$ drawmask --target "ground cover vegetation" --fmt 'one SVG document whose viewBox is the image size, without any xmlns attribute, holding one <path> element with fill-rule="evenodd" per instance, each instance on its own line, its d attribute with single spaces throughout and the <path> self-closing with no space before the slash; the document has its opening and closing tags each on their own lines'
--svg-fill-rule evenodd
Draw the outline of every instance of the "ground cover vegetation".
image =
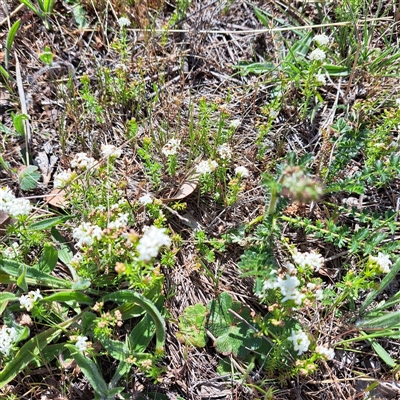
<svg viewBox="0 0 400 400">
<path fill-rule="evenodd" d="M 400 125 L 399 30 L 400 10 L 398 2 L 363 0 L 312 2 L 216 0 L 111 0 L 10 0 L 0 9 L 0 107 L 1 111 L 0 230 L 0 398 L 8 399 L 315 399 L 398 398 L 400 365 L 399 224 Z"/>
</svg>

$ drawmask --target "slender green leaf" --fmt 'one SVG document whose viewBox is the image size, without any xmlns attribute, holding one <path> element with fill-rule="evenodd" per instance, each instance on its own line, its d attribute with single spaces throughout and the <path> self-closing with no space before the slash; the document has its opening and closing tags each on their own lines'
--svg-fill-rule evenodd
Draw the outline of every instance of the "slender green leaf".
<svg viewBox="0 0 400 400">
<path fill-rule="evenodd" d="M 47 273 L 51 273 L 54 269 L 57 263 L 58 257 L 58 252 L 56 248 L 50 243 L 46 243 L 44 246 L 42 254 L 40 259 L 38 263 L 34 268 L 36 268 L 41 271 Z"/>
<path fill-rule="evenodd" d="M 12 25 L 9 32 L 7 36 L 6 42 L 5 57 L 5 66 L 8 71 L 9 68 L 9 63 L 11 51 L 15 36 L 20 26 L 21 22 L 20 18 Z"/>
<path fill-rule="evenodd" d="M 390 284 L 400 270 L 400 258 L 399 258 L 389 273 L 385 276 L 380 285 L 379 289 L 375 290 L 368 295 L 366 299 L 361 306 L 359 310 L 359 314 L 361 315 L 368 307 L 379 294 Z"/>
<path fill-rule="evenodd" d="M 30 231 L 36 231 L 48 229 L 60 224 L 62 224 L 72 218 L 69 216 L 56 216 L 58 217 L 54 217 L 48 218 L 44 220 L 38 221 L 31 224 L 28 229 Z"/>
<path fill-rule="evenodd" d="M 28 290 L 28 286 L 26 280 L 27 265 L 23 264 L 21 264 L 18 278 L 17 279 L 17 284 L 23 291 L 27 292 Z"/>
<path fill-rule="evenodd" d="M 30 10 L 34 12 L 38 17 L 42 19 L 43 17 L 43 15 L 40 10 L 35 7 L 29 0 L 20 0 L 20 2 L 27 6 Z"/>
<path fill-rule="evenodd" d="M 81 304 L 89 304 L 89 305 L 93 304 L 93 300 L 88 296 L 82 293 L 74 291 L 62 291 L 64 292 L 55 293 L 51 295 L 47 296 L 42 299 L 42 301 L 50 302 L 55 301 L 62 302 L 66 302 L 75 301 Z"/>
<path fill-rule="evenodd" d="M 14 127 L 18 134 L 22 136 L 25 136 L 25 128 L 24 121 L 30 120 L 29 119 L 28 115 L 21 113 L 16 114 L 12 113 L 12 119 Z"/>
<path fill-rule="evenodd" d="M 165 341 L 165 322 L 161 314 L 155 305 L 149 300 L 140 294 L 132 291 L 126 290 L 122 290 L 115 293 L 108 294 L 102 298 L 102 302 L 111 301 L 118 303 L 122 303 L 127 302 L 136 303 L 142 307 L 152 318 L 155 324 L 156 328 L 156 351 L 162 353 Z"/>
<path fill-rule="evenodd" d="M 74 345 L 66 344 L 65 346 L 71 353 L 76 362 L 83 372 L 85 376 L 97 394 L 98 394 L 104 397 L 108 397 L 108 388 L 106 383 L 103 378 L 101 373 L 95 363 L 91 359 L 84 356 Z"/>
<path fill-rule="evenodd" d="M 391 312 L 393 313 L 388 313 L 371 319 L 367 319 L 357 322 L 356 325 L 359 329 L 387 329 L 400 324 L 400 312 Z"/>
<path fill-rule="evenodd" d="M 22 372 L 27 365 L 33 360 L 40 355 L 41 351 L 67 327 L 78 320 L 81 316 L 79 315 L 71 319 L 60 324 L 59 328 L 51 328 L 43 332 L 38 334 L 23 345 L 13 359 L 7 363 L 4 369 L 0 373 L 0 388 L 4 387 L 9 382 Z"/>
</svg>

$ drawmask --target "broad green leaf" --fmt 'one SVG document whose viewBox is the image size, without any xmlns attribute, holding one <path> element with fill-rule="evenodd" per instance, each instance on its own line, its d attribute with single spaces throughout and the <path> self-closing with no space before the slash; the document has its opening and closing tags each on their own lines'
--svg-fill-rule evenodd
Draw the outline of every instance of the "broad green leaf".
<svg viewBox="0 0 400 400">
<path fill-rule="evenodd" d="M 150 343 L 155 333 L 155 325 L 150 315 L 146 314 L 134 328 L 130 333 L 128 338 L 129 342 L 129 345 L 131 353 L 142 353 L 146 350 Z"/>
<path fill-rule="evenodd" d="M 8 71 L 9 68 L 9 63 L 11 50 L 14 40 L 16 34 L 20 26 L 21 22 L 20 18 L 12 25 L 7 36 L 6 42 L 5 57 L 5 66 Z"/>
<path fill-rule="evenodd" d="M 69 280 L 65 280 L 57 278 L 33 268 L 27 267 L 26 274 L 26 283 L 39 286 L 45 286 L 55 288 L 71 288 L 72 284 Z M 24 264 L 17 261 L 4 259 L 0 259 L 0 282 L 7 283 L 16 283 L 17 279 L 20 275 L 19 270 Z"/>
<path fill-rule="evenodd" d="M 39 172 L 38 173 L 38 168 L 39 167 L 31 165 L 27 167 L 18 175 L 18 179 L 20 187 L 23 191 L 28 191 L 36 188 L 38 184 L 38 182 L 41 176 Z"/>
<path fill-rule="evenodd" d="M 208 338 L 205 330 L 206 318 L 207 310 L 205 306 L 201 304 L 197 304 L 195 305 L 187 307 L 179 318 L 179 330 L 176 334 L 177 339 L 185 344 L 190 345 L 201 348 L 205 346 Z"/>
<path fill-rule="evenodd" d="M 18 297 L 13 293 L 6 292 L 2 292 L 1 294 L 0 292 L 0 303 L 4 301 L 13 301 L 17 299 Z"/>
<path fill-rule="evenodd" d="M 68 244 L 68 242 L 54 226 L 58 224 L 58 223 L 52 226 L 51 232 L 52 238 L 59 246 L 58 254 L 60 261 L 69 266 L 70 262 L 73 257 L 73 253 L 71 249 Z M 65 222 L 65 220 L 64 219 L 61 223 Z M 60 218 L 64 218 L 66 217 L 62 217 Z"/>
<path fill-rule="evenodd" d="M 85 356 L 78 350 L 76 346 L 69 344 L 64 345 L 71 353 L 71 354 L 87 379 L 93 388 L 95 392 L 101 396 L 106 397 L 108 396 L 108 388 L 106 383 L 103 378 L 101 373 L 95 363 L 89 358 Z"/>
<path fill-rule="evenodd" d="M 11 114 L 14 127 L 18 134 L 22 136 L 25 136 L 25 128 L 24 121 L 30 120 L 29 119 L 29 117 L 25 114 L 22 113 L 16 114 L 13 113 Z"/>
<path fill-rule="evenodd" d="M 50 243 L 46 243 L 44 246 L 42 254 L 40 259 L 38 263 L 34 268 L 36 268 L 41 271 L 45 273 L 49 273 L 53 271 L 57 263 L 58 257 L 58 252 L 56 248 Z"/>
<path fill-rule="evenodd" d="M 228 293 L 224 292 L 218 296 L 217 300 L 212 300 L 207 306 L 210 313 L 207 325 L 207 327 L 216 339 L 214 343 L 218 351 L 225 355 L 232 354 L 242 359 L 246 357 L 250 350 L 255 350 L 259 348 L 261 344 L 261 338 L 257 337 L 253 329 L 241 319 L 251 323 L 250 310 L 239 302 L 234 301 Z M 237 318 L 231 311 L 233 311 L 243 319 Z"/>
<path fill-rule="evenodd" d="M 45 64 L 51 66 L 53 62 L 53 54 L 49 46 L 45 46 L 44 52 L 39 55 L 40 60 Z"/>
<path fill-rule="evenodd" d="M 53 217 L 43 220 L 32 223 L 28 228 L 28 231 L 39 231 L 48 229 L 60 224 L 63 224 L 71 218 L 70 216 L 56 216 L 58 217 Z"/>
<path fill-rule="evenodd" d="M 132 291 L 126 290 L 122 290 L 117 292 L 109 294 L 103 297 L 101 301 L 112 301 L 118 303 L 122 303 L 127 302 L 136 303 L 142 307 L 152 318 L 155 324 L 156 328 L 156 352 L 162 353 L 164 346 L 166 333 L 165 332 L 165 323 L 164 319 L 159 311 L 155 305 L 149 300 L 142 295 L 138 293 Z"/>
</svg>

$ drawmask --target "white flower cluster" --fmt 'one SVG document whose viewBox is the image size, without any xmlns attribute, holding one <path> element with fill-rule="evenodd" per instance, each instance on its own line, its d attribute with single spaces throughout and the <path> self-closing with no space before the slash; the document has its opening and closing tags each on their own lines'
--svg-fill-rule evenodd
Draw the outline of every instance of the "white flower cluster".
<svg viewBox="0 0 400 400">
<path fill-rule="evenodd" d="M 270 278 L 264 281 L 263 286 L 263 292 L 270 289 L 280 289 L 283 296 L 282 302 L 285 302 L 289 300 L 293 300 L 297 305 L 301 305 L 304 298 L 305 298 L 305 294 L 301 293 L 298 289 L 300 282 L 297 277 L 286 274 L 284 278 L 278 277 Z"/>
<path fill-rule="evenodd" d="M 324 73 L 322 73 L 319 71 L 314 77 L 317 84 L 324 85 L 326 84 L 326 77 Z"/>
<path fill-rule="evenodd" d="M 131 23 L 129 19 L 125 17 L 120 17 L 117 21 L 118 25 L 122 28 L 129 26 L 130 26 Z"/>
<path fill-rule="evenodd" d="M 85 336 L 78 336 L 75 345 L 81 353 L 87 350 L 88 345 L 87 340 L 89 339 Z"/>
<path fill-rule="evenodd" d="M 128 220 L 129 216 L 128 213 L 120 213 L 114 221 L 112 221 L 108 224 L 108 228 L 111 229 L 120 229 L 128 226 Z"/>
<path fill-rule="evenodd" d="M 319 34 L 314 36 L 314 40 L 317 44 L 321 46 L 325 46 L 328 45 L 330 40 L 328 36 L 324 34 Z"/>
<path fill-rule="evenodd" d="M 145 194 L 145 195 L 140 196 L 138 200 L 140 204 L 144 205 L 151 204 L 153 201 L 153 199 L 151 195 L 149 194 Z"/>
<path fill-rule="evenodd" d="M 317 48 L 318 49 L 313 50 L 309 55 L 309 59 L 312 61 L 324 61 L 326 57 L 326 53 L 322 50 Z"/>
<path fill-rule="evenodd" d="M 72 234 L 73 238 L 78 240 L 77 247 L 81 247 L 85 245 L 90 246 L 94 243 L 94 239 L 100 240 L 103 234 L 102 230 L 99 226 L 90 224 L 89 222 L 84 222 L 73 230 Z"/>
<path fill-rule="evenodd" d="M 237 166 L 234 171 L 236 175 L 240 175 L 242 177 L 249 177 L 250 174 L 248 169 L 246 167 L 242 166 Z"/>
<path fill-rule="evenodd" d="M 69 184 L 76 175 L 76 173 L 71 171 L 69 168 L 67 171 L 62 171 L 55 175 L 54 180 L 54 188 L 61 188 Z"/>
<path fill-rule="evenodd" d="M 39 289 L 35 290 L 37 291 L 30 291 L 27 295 L 23 295 L 19 298 L 20 306 L 28 311 L 32 309 L 35 302 L 43 298 L 41 294 Z"/>
<path fill-rule="evenodd" d="M 323 291 L 321 288 L 317 288 L 317 285 L 313 283 L 309 282 L 311 283 L 307 283 L 307 289 L 314 293 L 315 298 L 320 301 L 321 300 L 323 299 Z"/>
<path fill-rule="evenodd" d="M 304 331 L 300 330 L 299 329 L 296 333 L 293 329 L 291 333 L 291 335 L 287 339 L 293 342 L 294 350 L 298 352 L 298 356 L 308 351 L 309 345 L 310 345 L 310 341 L 307 335 Z"/>
<path fill-rule="evenodd" d="M 13 242 L 10 246 L 3 250 L 3 255 L 4 257 L 9 259 L 13 259 L 17 257 L 19 253 L 19 245 L 17 242 Z"/>
<path fill-rule="evenodd" d="M 318 345 L 315 350 L 316 352 L 317 353 L 321 355 L 328 360 L 332 360 L 335 356 L 335 353 L 333 349 L 322 345 Z"/>
<path fill-rule="evenodd" d="M 232 156 L 232 150 L 230 146 L 226 143 L 222 144 L 223 145 L 218 146 L 217 151 L 221 158 L 225 160 L 230 160 Z"/>
<path fill-rule="evenodd" d="M 102 144 L 101 147 L 101 152 L 103 157 L 110 158 L 117 158 L 121 156 L 122 154 L 122 149 L 120 149 L 113 145 L 108 145 Z"/>
<path fill-rule="evenodd" d="M 13 217 L 17 217 L 21 215 L 29 215 L 32 210 L 32 207 L 28 199 L 20 198 L 16 198 L 8 187 L 0 188 L 0 210 L 8 214 Z"/>
<path fill-rule="evenodd" d="M 163 147 L 161 151 L 165 156 L 169 156 L 174 155 L 178 152 L 180 145 L 181 141 L 178 139 L 170 139 Z"/>
<path fill-rule="evenodd" d="M 216 161 L 212 160 L 204 160 L 206 161 L 201 161 L 196 167 L 196 172 L 201 175 L 213 172 L 218 166 L 218 164 Z"/>
<path fill-rule="evenodd" d="M 87 153 L 81 152 L 82 153 L 77 153 L 74 157 L 71 162 L 71 166 L 72 168 L 76 168 L 82 170 L 89 169 L 95 166 L 97 162 L 96 161 L 93 157 L 88 157 Z"/>
<path fill-rule="evenodd" d="M 147 262 L 158 255 L 159 249 L 163 246 L 170 246 L 171 240 L 169 236 L 165 233 L 165 229 L 152 226 L 147 229 L 142 237 L 139 241 L 137 248 L 136 248 L 139 254 L 138 259 Z"/>
<path fill-rule="evenodd" d="M 300 253 L 296 249 L 292 256 L 295 263 L 304 269 L 307 265 L 308 266 L 312 268 L 316 271 L 318 272 L 320 268 L 324 265 L 324 258 L 319 254 L 314 252 L 314 251 L 304 253 Z"/>
<path fill-rule="evenodd" d="M 379 268 L 380 272 L 385 273 L 389 273 L 391 269 L 392 263 L 389 256 L 379 252 L 377 257 L 371 256 L 370 255 L 370 260 L 377 263 Z"/>
<path fill-rule="evenodd" d="M 5 355 L 8 356 L 11 350 L 13 345 L 17 338 L 17 330 L 13 327 L 11 327 L 3 326 L 1 330 L 0 331 L 0 352 Z"/>
</svg>

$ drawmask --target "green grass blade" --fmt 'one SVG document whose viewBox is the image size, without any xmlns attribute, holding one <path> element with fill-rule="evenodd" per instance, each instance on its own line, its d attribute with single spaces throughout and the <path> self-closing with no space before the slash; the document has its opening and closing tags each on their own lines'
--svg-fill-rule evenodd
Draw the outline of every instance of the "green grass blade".
<svg viewBox="0 0 400 400">
<path fill-rule="evenodd" d="M 73 291 L 65 291 L 57 293 L 44 297 L 41 301 L 51 302 L 55 301 L 60 302 L 66 302 L 75 301 L 81 304 L 86 304 L 90 305 L 93 304 L 93 300 L 88 296 L 82 293 Z"/>
<path fill-rule="evenodd" d="M 38 9 L 28 0 L 21 0 L 19 1 L 25 5 L 40 18 L 43 19 L 43 13 Z"/>
<path fill-rule="evenodd" d="M 7 36 L 6 42 L 5 57 L 5 66 L 8 71 L 11 50 L 14 40 L 16 34 L 20 26 L 21 22 L 21 20 L 17 20 L 12 26 Z"/>
</svg>

